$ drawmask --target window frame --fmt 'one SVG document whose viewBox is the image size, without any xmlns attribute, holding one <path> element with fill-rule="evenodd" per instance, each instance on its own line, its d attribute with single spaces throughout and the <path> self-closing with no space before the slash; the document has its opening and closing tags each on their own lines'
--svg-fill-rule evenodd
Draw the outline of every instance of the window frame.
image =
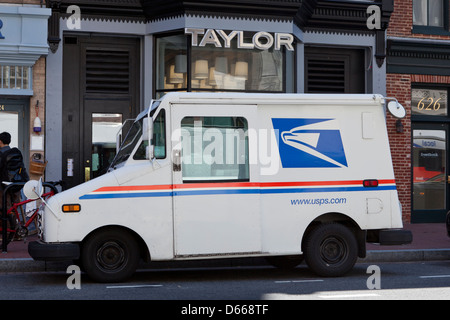
<svg viewBox="0 0 450 320">
<path fill-rule="evenodd" d="M 181 175 L 183 183 L 225 183 L 229 182 L 233 183 L 238 182 L 250 182 L 250 151 L 248 131 L 249 130 L 248 119 L 244 116 L 227 116 L 223 115 L 213 116 L 186 116 L 181 120 L 180 129 L 187 128 L 183 125 L 183 121 L 187 119 L 193 118 L 195 128 L 195 118 L 201 118 L 202 124 L 202 163 L 191 163 L 188 165 L 205 165 L 203 157 L 204 151 L 211 145 L 212 141 L 205 146 L 203 140 L 203 136 L 205 128 L 204 124 L 206 119 L 211 120 L 225 120 L 228 118 L 233 119 L 236 121 L 242 121 L 242 128 L 234 126 L 230 127 L 227 126 L 221 127 L 226 129 L 243 130 L 244 134 L 243 140 L 238 143 L 244 143 L 243 147 L 245 162 L 243 163 L 232 163 L 230 164 L 225 161 L 226 163 L 216 164 L 222 166 L 230 165 L 238 166 L 238 174 L 237 178 L 231 179 L 225 179 L 224 176 L 211 175 L 203 177 L 199 177 L 185 176 L 186 169 L 184 161 L 183 148 L 184 142 L 181 142 L 182 161 L 181 168 Z M 226 152 L 228 148 L 223 148 L 222 160 L 227 158 L 228 160 Z M 236 160 L 241 154 L 238 152 L 241 151 L 240 146 L 237 154 L 233 154 L 233 159 Z M 211 129 L 217 129 L 220 127 L 216 124 L 206 128 Z M 189 156 L 192 160 L 192 148 L 191 148 Z M 225 139 L 221 143 L 228 145 Z M 242 172 L 246 177 L 240 177 Z M 245 168 L 239 168 L 244 164 Z M 214 162 L 208 165 L 213 166 Z M 193 143 L 191 146 L 195 148 Z M 233 151 L 237 150 L 233 147 Z"/>
<path fill-rule="evenodd" d="M 443 0 L 443 26 L 420 25 L 415 25 L 413 20 L 412 23 L 412 34 L 416 34 L 439 35 L 450 35 L 449 16 L 448 12 L 449 12 L 449 0 Z M 428 0 L 427 1 L 427 21 L 429 21 L 429 9 Z M 412 13 L 412 18 L 414 15 L 414 11 Z M 415 6 L 412 6 L 413 11 Z"/>
<path fill-rule="evenodd" d="M 287 50 L 283 47 L 281 51 L 282 55 L 282 68 L 281 66 L 282 74 L 282 87 L 280 91 L 258 90 L 242 89 L 244 90 L 236 89 L 193 88 L 192 83 L 193 74 L 192 65 L 193 49 L 189 36 L 184 34 L 182 30 L 172 31 L 155 35 L 154 55 L 153 64 L 154 71 L 153 82 L 153 90 L 155 98 L 160 98 L 165 94 L 169 92 L 237 92 L 260 93 L 286 93 L 288 89 L 295 91 L 296 83 L 295 84 L 296 74 L 287 71 Z M 180 88 L 169 89 L 161 88 L 163 89 L 158 88 L 159 75 L 158 66 L 158 54 L 159 56 L 157 41 L 161 38 L 168 37 L 170 36 L 182 36 L 186 37 L 186 46 L 185 50 L 187 54 L 187 72 L 185 76 L 186 78 L 186 87 Z M 294 68 L 296 64 L 296 56 L 294 51 L 293 56 L 291 59 Z M 287 83 L 288 73 L 291 78 L 292 83 L 288 85 Z M 236 52 L 245 52 L 245 49 L 240 49 Z M 226 48 L 223 50 L 234 50 Z M 247 35 L 245 37 L 248 42 Z M 243 33 L 246 35 L 247 31 Z"/>
<path fill-rule="evenodd" d="M 415 106 L 412 105 L 412 92 L 414 89 L 443 90 L 447 90 L 447 115 L 431 115 L 417 114 L 413 114 L 411 110 L 411 120 L 414 122 L 439 122 L 450 123 L 450 104 L 449 106 L 450 98 L 449 100 L 450 86 L 448 85 L 441 84 L 419 83 L 412 83 L 411 86 L 411 91 L 410 95 L 411 99 L 411 109 Z"/>
</svg>

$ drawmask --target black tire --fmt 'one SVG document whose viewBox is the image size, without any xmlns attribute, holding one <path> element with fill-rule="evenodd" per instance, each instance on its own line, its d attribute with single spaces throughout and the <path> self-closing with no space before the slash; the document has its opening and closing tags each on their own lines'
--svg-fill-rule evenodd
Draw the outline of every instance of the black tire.
<svg viewBox="0 0 450 320">
<path fill-rule="evenodd" d="M 284 270 L 288 270 L 293 269 L 299 265 L 303 260 L 303 255 L 290 255 L 288 256 L 274 256 L 266 257 L 267 262 L 273 266 Z"/>
<path fill-rule="evenodd" d="M 326 223 L 318 226 L 309 233 L 306 240 L 304 248 L 305 261 L 311 270 L 320 276 L 333 277 L 343 276 L 351 270 L 356 263 L 358 252 L 358 247 L 356 238 L 353 232 L 347 227 L 341 224 L 335 223 Z"/>
<path fill-rule="evenodd" d="M 87 239 L 83 244 L 81 252 L 81 263 L 89 277 L 95 281 L 100 282 L 119 282 L 124 281 L 133 275 L 136 269 L 140 259 L 138 242 L 133 235 L 119 228 L 107 228 L 96 232 Z"/>
</svg>

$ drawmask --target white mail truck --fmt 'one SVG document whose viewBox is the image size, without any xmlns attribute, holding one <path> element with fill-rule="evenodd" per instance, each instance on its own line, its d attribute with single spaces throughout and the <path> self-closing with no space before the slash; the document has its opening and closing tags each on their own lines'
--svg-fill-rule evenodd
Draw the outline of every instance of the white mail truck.
<svg viewBox="0 0 450 320">
<path fill-rule="evenodd" d="M 140 261 L 160 261 L 249 257 L 265 257 L 276 266 L 294 267 L 304 259 L 309 268 L 320 276 L 342 276 L 352 269 L 358 257 L 366 257 L 366 242 L 385 244 L 400 244 L 412 242 L 412 234 L 402 229 L 402 216 L 395 181 L 386 126 L 386 98 L 379 95 L 340 95 L 217 93 L 170 93 L 155 101 L 137 117 L 120 145 L 108 173 L 51 197 L 41 209 L 38 217 L 40 240 L 29 243 L 29 252 L 35 260 L 77 259 L 92 279 L 106 282 L 123 281 L 133 274 Z M 35 188 L 39 194 L 39 184 Z"/>
</svg>

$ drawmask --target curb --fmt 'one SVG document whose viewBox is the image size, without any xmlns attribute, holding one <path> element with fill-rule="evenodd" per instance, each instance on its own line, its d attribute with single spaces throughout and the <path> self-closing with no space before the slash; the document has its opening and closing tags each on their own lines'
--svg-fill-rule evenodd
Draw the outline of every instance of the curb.
<svg viewBox="0 0 450 320">
<path fill-rule="evenodd" d="M 357 263 L 390 262 L 409 262 L 422 261 L 445 260 L 450 260 L 450 249 L 410 249 L 406 250 L 371 250 L 367 252 L 366 258 L 358 258 Z M 148 264 L 144 264 L 140 269 L 193 268 L 203 267 L 207 268 L 214 267 L 228 267 L 251 266 L 263 266 L 267 264 L 264 258 L 234 258 L 230 259 L 197 260 L 191 261 L 155 262 Z M 56 272 L 65 271 L 72 262 L 65 261 L 63 262 L 54 262 L 36 261 L 31 258 L 8 258 L 4 259 L 0 259 L 0 273 L 17 272 Z"/>
<path fill-rule="evenodd" d="M 407 249 L 405 250 L 377 250 L 367 251 L 367 256 L 363 259 L 358 259 L 358 263 L 373 262 L 408 262 L 421 261 L 444 260 L 450 260 L 450 249 Z"/>
</svg>

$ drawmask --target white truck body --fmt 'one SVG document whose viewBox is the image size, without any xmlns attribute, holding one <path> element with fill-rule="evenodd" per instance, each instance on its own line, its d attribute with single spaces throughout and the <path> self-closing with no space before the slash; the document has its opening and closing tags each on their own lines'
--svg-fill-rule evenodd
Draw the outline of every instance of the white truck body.
<svg viewBox="0 0 450 320">
<path fill-rule="evenodd" d="M 40 241 L 30 252 L 35 259 L 50 259 L 51 254 L 41 254 L 67 244 L 78 249 L 82 258 L 84 244 L 100 230 L 110 227 L 132 234 L 141 248 L 152 261 L 259 256 L 298 256 L 304 254 L 306 235 L 318 225 L 334 223 L 346 226 L 354 234 L 359 256 L 364 256 L 366 236 L 380 243 L 379 230 L 402 228 L 401 206 L 398 199 L 385 120 L 384 97 L 377 95 L 309 95 L 305 94 L 169 93 L 138 116 L 135 123 L 141 130 L 123 143 L 109 172 L 99 177 L 53 196 L 41 214 Z M 79 210 L 62 212 L 63 205 L 79 204 Z M 152 138 L 151 147 L 144 148 L 148 129 Z M 391 244 L 409 242 L 401 232 L 400 239 Z M 152 123 L 146 126 L 147 114 L 151 115 Z"/>
</svg>

